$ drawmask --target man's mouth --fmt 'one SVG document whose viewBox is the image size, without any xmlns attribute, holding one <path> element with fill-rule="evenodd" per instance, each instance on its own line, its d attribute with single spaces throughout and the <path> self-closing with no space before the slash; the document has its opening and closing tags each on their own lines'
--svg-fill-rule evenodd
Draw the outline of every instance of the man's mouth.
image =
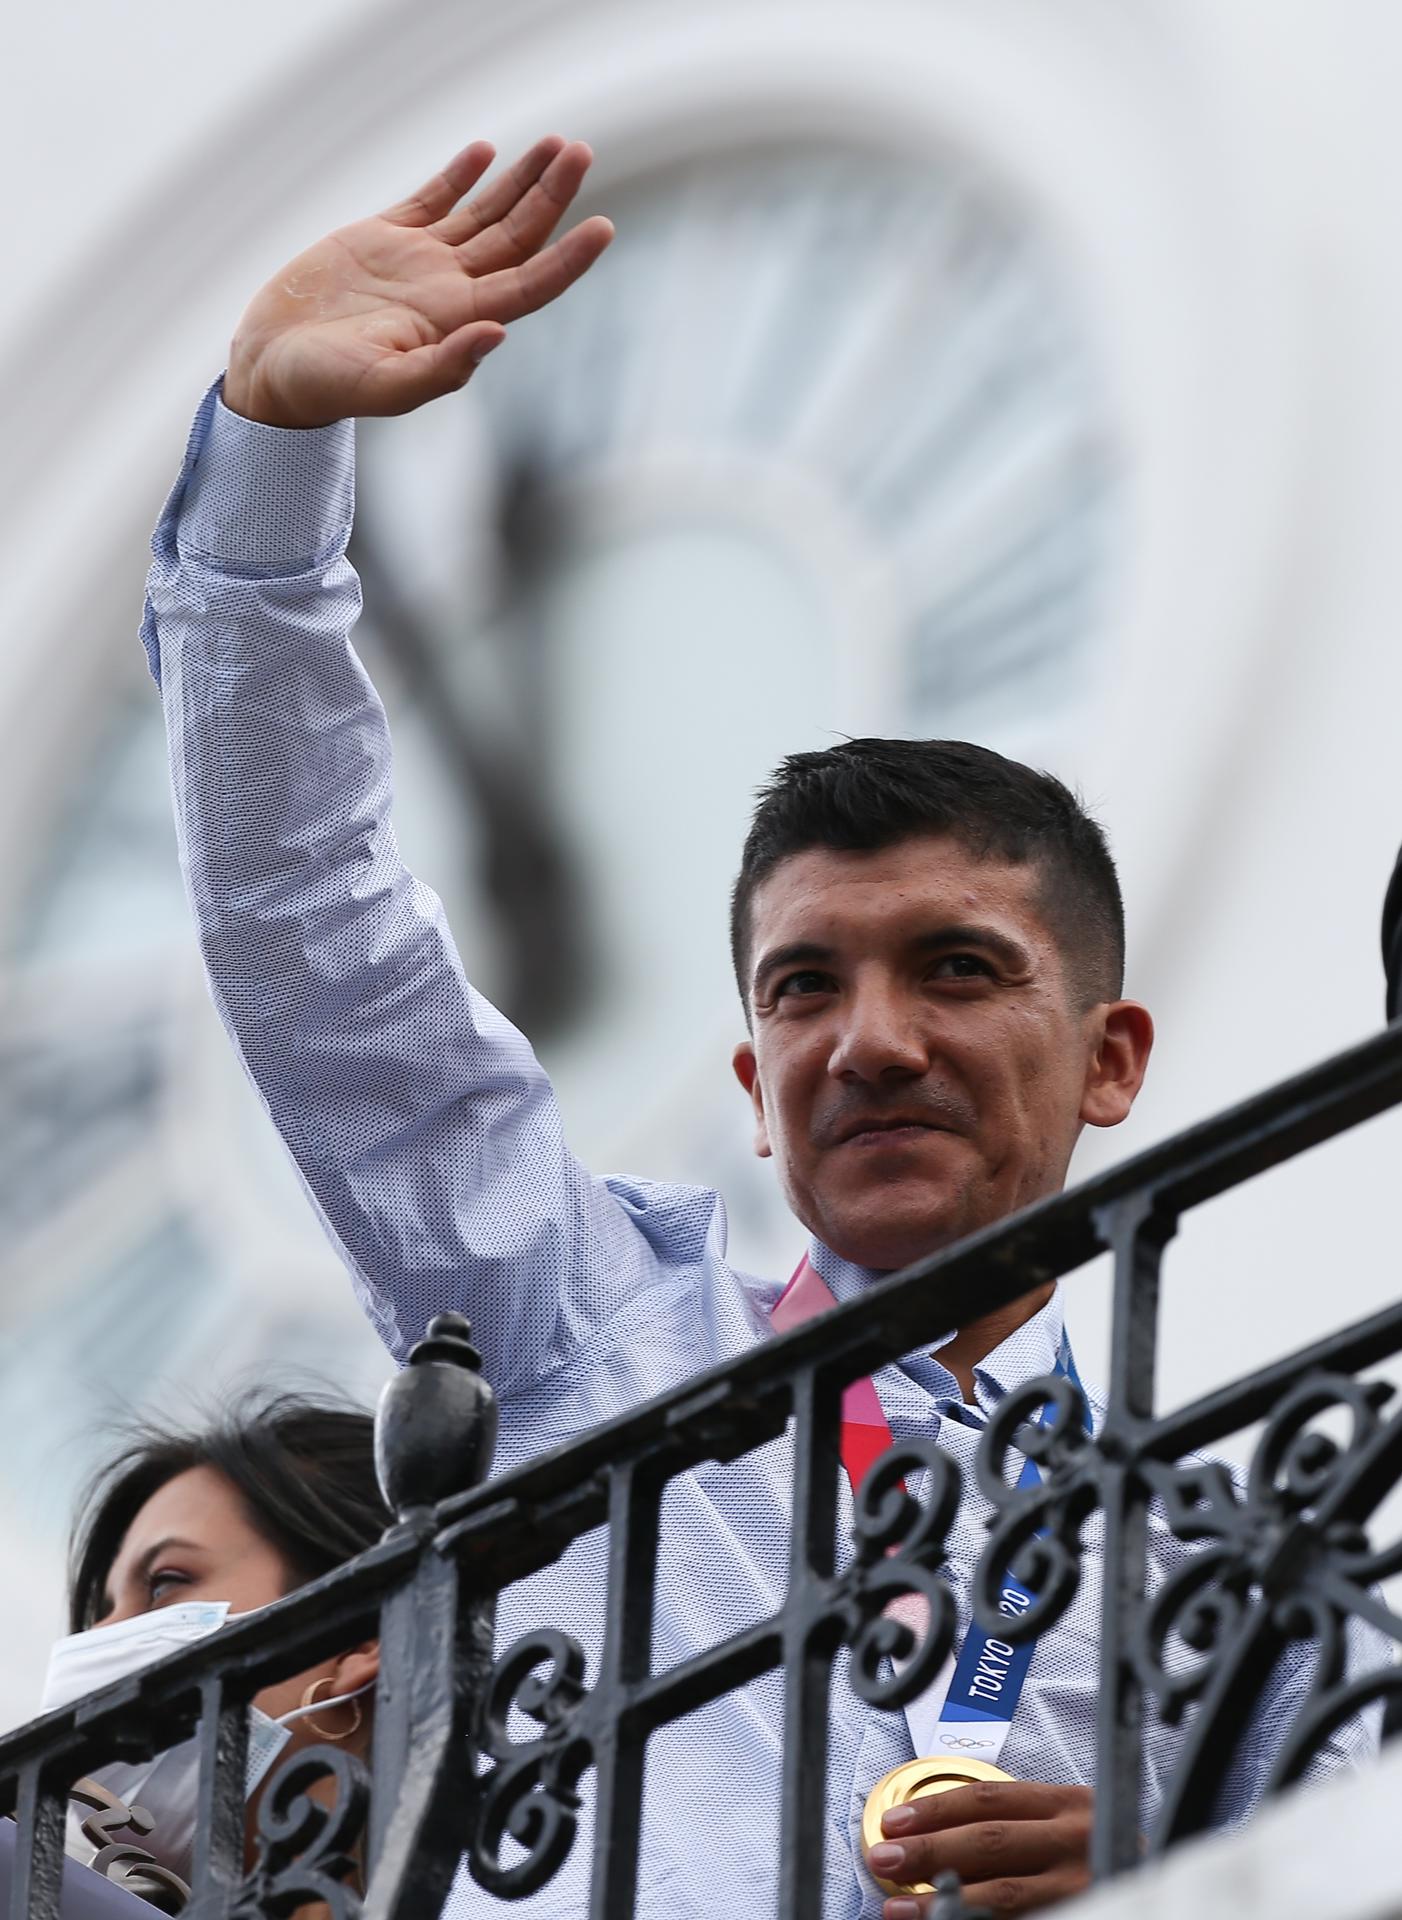
<svg viewBox="0 0 1402 1920">
<path fill-rule="evenodd" d="M 949 1130 L 931 1121 L 910 1116 L 893 1115 L 858 1119 L 843 1127 L 836 1144 L 864 1147 L 893 1146 L 912 1142 L 922 1135 Z"/>
</svg>

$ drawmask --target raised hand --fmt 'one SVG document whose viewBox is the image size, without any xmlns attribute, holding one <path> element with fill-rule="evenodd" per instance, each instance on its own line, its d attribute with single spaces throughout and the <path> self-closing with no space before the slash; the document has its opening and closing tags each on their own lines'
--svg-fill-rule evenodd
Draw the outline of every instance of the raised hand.
<svg viewBox="0 0 1402 1920">
<path fill-rule="evenodd" d="M 490 142 L 474 142 L 407 200 L 380 214 L 337 230 L 291 261 L 253 298 L 234 335 L 223 393 L 225 406 L 256 421 L 279 427 L 313 427 L 351 416 L 402 414 L 464 385 L 480 361 L 505 338 L 505 324 L 554 300 L 592 265 L 612 239 L 612 223 L 597 215 L 545 245 L 593 160 L 588 146 L 551 136 L 541 140 L 473 201 L 457 204 L 484 176 L 495 154 Z"/>
</svg>

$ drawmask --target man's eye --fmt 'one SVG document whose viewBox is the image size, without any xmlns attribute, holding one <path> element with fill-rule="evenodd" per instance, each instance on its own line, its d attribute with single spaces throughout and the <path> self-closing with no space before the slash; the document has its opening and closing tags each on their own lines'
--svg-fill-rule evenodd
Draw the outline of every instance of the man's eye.
<svg viewBox="0 0 1402 1920">
<path fill-rule="evenodd" d="M 803 970 L 784 977 L 775 989 L 775 998 L 803 997 L 827 991 L 830 985 L 829 976 L 812 970 Z"/>
<path fill-rule="evenodd" d="M 991 977 L 993 970 L 988 961 L 975 954 L 957 953 L 941 957 L 935 964 L 932 971 L 938 978 L 967 979 Z"/>
</svg>

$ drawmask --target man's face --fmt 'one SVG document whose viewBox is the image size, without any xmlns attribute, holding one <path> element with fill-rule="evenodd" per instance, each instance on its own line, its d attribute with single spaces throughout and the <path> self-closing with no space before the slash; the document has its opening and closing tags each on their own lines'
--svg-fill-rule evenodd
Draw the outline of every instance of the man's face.
<svg viewBox="0 0 1402 1920">
<path fill-rule="evenodd" d="M 1060 1187 L 1083 1121 L 1109 1125 L 1126 1114 L 1147 1058 L 1147 1037 L 1127 1094 L 1123 1060 L 1105 1062 L 1107 1007 L 1080 1010 L 1066 980 L 1062 957 L 1038 907 L 1039 869 L 978 858 L 946 836 L 918 836 L 871 854 L 816 848 L 788 858 L 757 888 L 752 903 L 749 967 L 753 1038 L 737 1048 L 734 1067 L 755 1105 L 758 1152 L 774 1157 L 787 1200 L 800 1221 L 833 1251 L 863 1266 L 892 1270 L 922 1257 Z M 1104 1103 L 1107 1072 L 1120 1093 Z"/>
</svg>

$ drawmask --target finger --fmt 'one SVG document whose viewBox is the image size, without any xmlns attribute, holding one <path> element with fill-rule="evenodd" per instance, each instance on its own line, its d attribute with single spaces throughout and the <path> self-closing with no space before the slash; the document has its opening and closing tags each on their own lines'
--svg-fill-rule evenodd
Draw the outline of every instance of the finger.
<svg viewBox="0 0 1402 1920">
<path fill-rule="evenodd" d="M 1057 1872 L 1018 1877 L 1007 1876 L 994 1880 L 959 1886 L 962 1907 L 970 1911 L 980 1910 L 1009 1915 L 1038 1912 L 1089 1887 L 1089 1876 Z M 903 1894 L 889 1897 L 883 1904 L 883 1920 L 931 1920 L 939 1894 L 923 1896 Z"/>
<path fill-rule="evenodd" d="M 401 415 L 464 386 L 482 360 L 505 339 L 504 328 L 493 322 L 472 322 L 435 344 L 428 344 L 403 353 L 388 354 L 367 369 L 353 397 L 352 412 L 359 416 Z"/>
<path fill-rule="evenodd" d="M 891 1838 L 944 1831 L 982 1821 L 1047 1819 L 1072 1807 L 1082 1807 L 1088 1812 L 1092 1804 L 1091 1790 L 1032 1782 L 975 1782 L 941 1794 L 927 1795 L 887 1811 L 882 1820 L 883 1834 Z"/>
<path fill-rule="evenodd" d="M 478 277 L 521 263 L 541 248 L 576 195 L 593 159 L 591 151 L 583 142 L 574 142 L 562 149 L 551 161 L 540 178 L 495 222 L 458 246 L 458 257 L 465 269 Z"/>
<path fill-rule="evenodd" d="M 464 188 L 436 216 L 438 237 L 453 245 L 460 245 L 504 217 L 538 180 L 566 144 L 560 135 L 548 135 L 539 140 L 511 167 L 492 181 L 482 194 L 465 206 L 458 208 L 456 202 Z"/>
<path fill-rule="evenodd" d="M 569 231 L 551 246 L 523 263 L 471 282 L 475 316 L 508 322 L 539 309 L 559 296 L 591 267 L 613 238 L 612 222 L 595 215 Z"/>
<path fill-rule="evenodd" d="M 1064 1863 L 1069 1846 L 1058 1822 L 1040 1820 L 984 1822 L 932 1835 L 921 1835 L 898 1842 L 882 1841 L 871 1849 L 868 1859 L 870 1869 L 879 1879 L 905 1886 L 934 1882 L 939 1873 L 954 1871 L 965 1881 L 1042 1872 Z"/>
<path fill-rule="evenodd" d="M 384 212 L 381 217 L 397 225 L 416 227 L 426 226 L 448 214 L 460 198 L 482 178 L 495 156 L 495 149 L 489 141 L 475 141 L 459 153 L 417 191 Z"/>
<path fill-rule="evenodd" d="M 1025 1876 L 1005 1876 L 987 1881 L 964 1885 L 961 1890 L 965 1904 L 971 1909 L 984 1908 L 998 1915 L 1017 1915 L 1039 1912 L 1087 1890 L 1090 1884 L 1089 1872 L 1066 1868 Z"/>
</svg>

